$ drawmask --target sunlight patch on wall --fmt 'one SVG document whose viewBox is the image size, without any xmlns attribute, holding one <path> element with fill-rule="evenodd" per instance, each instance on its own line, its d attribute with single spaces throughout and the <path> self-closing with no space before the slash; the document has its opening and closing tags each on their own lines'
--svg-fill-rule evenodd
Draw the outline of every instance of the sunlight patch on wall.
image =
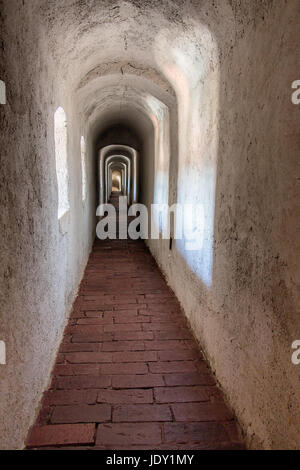
<svg viewBox="0 0 300 470">
<path fill-rule="evenodd" d="M 86 146 L 84 137 L 82 135 L 80 144 L 81 146 L 81 160 L 82 188 L 82 201 L 85 201 L 87 194 L 87 186 L 86 167 Z"/>
<path fill-rule="evenodd" d="M 154 179 L 153 204 L 168 204 L 169 194 L 169 175 L 170 153 L 170 126 L 169 111 L 168 107 L 154 97 L 149 95 L 145 98 L 150 111 L 150 117 L 153 123 L 154 129 Z M 153 206 L 153 218 L 152 222 L 156 225 L 155 229 L 162 233 L 167 228 L 168 220 L 164 212 L 162 213 Z"/>
<path fill-rule="evenodd" d="M 194 31 L 193 42 L 183 35 L 171 36 L 168 31 L 161 31 L 156 40 L 159 51 L 168 50 L 167 56 L 157 54 L 157 60 L 160 64 L 165 75 L 175 89 L 178 103 L 178 152 L 177 202 L 181 207 L 191 203 L 196 209 L 191 212 L 187 212 L 189 218 L 185 222 L 186 227 L 183 240 L 176 240 L 176 247 L 190 269 L 207 287 L 211 287 L 213 272 L 213 255 L 214 233 L 215 201 L 218 148 L 219 90 L 219 84 L 220 76 L 218 64 L 218 48 L 215 40 L 208 28 L 203 25 Z M 194 245 L 190 243 L 192 234 L 196 240 Z"/>
<path fill-rule="evenodd" d="M 68 185 L 69 181 L 67 159 L 67 124 L 66 115 L 62 107 L 59 107 L 56 111 L 54 117 L 55 156 L 56 162 L 56 168 L 58 191 L 58 220 L 68 211 L 70 207 L 69 202 Z"/>
</svg>

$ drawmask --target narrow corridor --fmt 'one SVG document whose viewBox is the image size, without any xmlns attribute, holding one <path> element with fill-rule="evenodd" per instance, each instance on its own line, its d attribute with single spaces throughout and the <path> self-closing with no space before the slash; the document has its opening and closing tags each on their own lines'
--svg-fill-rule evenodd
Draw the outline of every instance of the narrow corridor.
<svg viewBox="0 0 300 470">
<path fill-rule="evenodd" d="M 31 431 L 27 443 L 30 448 L 65 446 L 104 449 L 238 449 L 243 447 L 234 421 L 187 325 L 176 298 L 167 285 L 153 258 L 142 241 L 117 241 L 96 242 L 92 251 L 55 365 L 51 387 L 44 395 L 42 408 L 35 426 Z"/>
<path fill-rule="evenodd" d="M 0 233 L 0 450 L 47 449 L 249 449 L 262 450 L 300 449 L 300 264 L 297 258 L 299 251 L 299 131 L 300 85 L 298 47 L 300 36 L 300 0 L 0 0 Z"/>
</svg>

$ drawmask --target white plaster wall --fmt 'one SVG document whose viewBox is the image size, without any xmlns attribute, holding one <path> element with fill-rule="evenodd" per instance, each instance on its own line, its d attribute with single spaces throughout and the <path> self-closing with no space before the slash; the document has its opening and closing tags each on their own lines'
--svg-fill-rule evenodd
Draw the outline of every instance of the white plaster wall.
<svg viewBox="0 0 300 470">
<path fill-rule="evenodd" d="M 299 317 L 297 313 L 299 298 L 299 267 L 295 261 L 298 244 L 299 225 L 296 221 L 299 192 L 296 186 L 297 145 L 299 148 L 299 109 L 291 104 L 291 84 L 297 75 L 297 62 L 294 57 L 295 39 L 298 35 L 299 3 L 291 2 L 262 3 L 255 12 L 250 25 L 237 33 L 229 53 L 221 55 L 221 60 L 213 61 L 217 55 L 211 50 L 206 59 L 200 54 L 199 60 L 203 66 L 194 68 L 187 53 L 181 58 L 179 51 L 173 65 L 166 63 L 167 75 L 177 92 L 179 104 L 179 136 L 178 201 L 184 203 L 194 201 L 204 206 L 204 241 L 201 249 L 189 252 L 185 250 L 184 240 L 176 243 L 171 256 L 166 256 L 167 248 L 159 250 L 150 243 L 151 248 L 179 299 L 195 333 L 244 430 L 249 447 L 266 449 L 299 448 L 299 422 L 300 418 L 299 385 L 299 370 L 291 362 L 291 344 L 299 335 Z M 180 67 L 180 60 L 185 60 L 187 66 Z"/>
<path fill-rule="evenodd" d="M 0 338 L 7 343 L 7 365 L 0 367 L 0 449 L 16 449 L 22 447 L 28 430 L 36 414 L 42 392 L 48 384 L 52 366 L 62 334 L 64 325 L 78 287 L 92 242 L 92 222 L 89 211 L 89 201 L 83 205 L 81 199 L 80 140 L 80 130 L 68 93 L 56 73 L 32 11 L 20 2 L 1 2 L 1 38 L 3 45 L 1 61 L 1 74 L 7 85 L 7 104 L 0 108 L 1 187 L 0 196 L 1 200 L 0 323 Z M 64 221 L 65 235 L 61 233 L 57 216 L 57 191 L 54 146 L 54 112 L 58 106 L 62 106 L 67 114 L 68 124 L 68 154 L 70 209 Z"/>
</svg>

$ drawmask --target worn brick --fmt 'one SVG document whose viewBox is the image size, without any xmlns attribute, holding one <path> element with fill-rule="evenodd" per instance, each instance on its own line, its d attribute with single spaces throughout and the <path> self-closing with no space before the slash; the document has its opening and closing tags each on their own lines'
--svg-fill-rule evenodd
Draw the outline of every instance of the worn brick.
<svg viewBox="0 0 300 470">
<path fill-rule="evenodd" d="M 106 332 L 104 333 L 92 333 L 86 334 L 88 333 L 81 334 L 83 333 L 79 334 L 77 333 L 72 335 L 72 342 L 75 343 L 98 343 L 104 341 L 110 341 L 114 339 L 112 333 L 108 333 Z"/>
<path fill-rule="evenodd" d="M 73 335 L 77 334 L 81 335 L 96 334 L 102 334 L 104 331 L 104 326 L 102 325 L 81 325 L 75 324 L 77 325 L 72 325 L 67 327 L 66 332 L 71 334 Z"/>
<path fill-rule="evenodd" d="M 173 403 L 180 402 L 184 403 L 191 402 L 196 402 L 209 401 L 210 397 L 208 392 L 205 387 L 197 386 L 193 386 L 189 387 L 172 387 L 158 388 L 154 390 L 155 399 L 157 403 Z"/>
<path fill-rule="evenodd" d="M 164 379 L 163 381 L 163 376 L 156 374 L 147 374 L 143 375 L 124 375 L 112 376 L 112 386 L 115 388 L 146 388 L 164 386 L 165 384 Z"/>
<path fill-rule="evenodd" d="M 99 344 L 95 343 L 70 343 L 66 344 L 64 342 L 61 346 L 60 351 L 65 353 L 70 352 L 95 352 L 99 350 Z"/>
<path fill-rule="evenodd" d="M 116 352 L 112 353 L 112 358 L 113 362 L 145 362 L 156 361 L 157 359 L 157 353 L 154 351 L 126 351 L 122 352 Z"/>
<path fill-rule="evenodd" d="M 176 304 L 171 304 L 163 303 L 165 304 L 159 303 L 152 303 L 148 302 L 148 311 L 152 312 L 151 313 L 151 314 L 155 314 L 155 312 L 162 313 L 167 313 L 171 314 L 176 313 L 180 313 L 180 307 Z"/>
<path fill-rule="evenodd" d="M 95 424 L 77 424 L 73 425 L 65 424 L 62 425 L 52 425 L 39 427 L 37 426 L 32 429 L 29 435 L 27 442 L 27 447 L 40 447 L 60 445 L 83 444 L 94 444 Z"/>
<path fill-rule="evenodd" d="M 185 320 L 180 313 L 174 313 L 170 314 L 167 312 L 163 313 L 159 312 L 152 312 L 151 316 L 150 314 L 150 319 L 152 323 L 162 323 L 171 322 L 173 326 L 177 326 L 177 328 L 182 327 L 186 327 L 186 322 Z M 146 316 L 143 313 L 142 317 Z"/>
<path fill-rule="evenodd" d="M 162 439 L 161 425 L 158 423 L 119 423 L 115 424 L 102 424 L 98 426 L 96 440 L 96 445 L 103 445 L 117 447 L 121 445 L 129 448 L 133 445 L 150 445 L 155 446 L 161 443 Z"/>
<path fill-rule="evenodd" d="M 107 363 L 112 362 L 112 354 L 108 352 L 104 352 L 100 351 L 102 352 L 86 352 L 70 353 L 66 354 L 66 360 L 71 363 Z"/>
<path fill-rule="evenodd" d="M 85 314 L 85 318 L 87 319 L 102 318 L 111 319 L 111 321 L 113 317 L 112 313 L 114 312 L 107 310 L 93 310 L 89 311 L 86 311 Z"/>
<path fill-rule="evenodd" d="M 99 403 L 120 404 L 128 404 L 149 403 L 153 403 L 153 395 L 152 390 L 137 389 L 123 390 L 112 390 L 104 389 L 98 391 L 98 395 L 97 400 Z"/>
<path fill-rule="evenodd" d="M 210 374 L 188 373 L 182 373 L 180 374 L 169 374 L 165 375 L 165 377 L 166 385 L 170 386 L 174 386 L 203 385 L 213 385 L 215 382 L 213 378 Z"/>
<path fill-rule="evenodd" d="M 93 317 L 80 319 L 77 321 L 77 325 L 85 325 L 83 326 L 90 325 L 88 326 L 94 325 L 99 326 L 103 325 L 112 324 L 113 322 L 113 318 L 111 317 L 109 318 L 105 316 L 105 317 L 100 316 L 98 317 Z"/>
<path fill-rule="evenodd" d="M 141 324 L 131 323 L 119 323 L 117 324 L 109 325 L 105 325 L 104 328 L 104 332 L 133 332 L 140 331 L 143 329 L 142 328 Z"/>
<path fill-rule="evenodd" d="M 192 372 L 197 370 L 195 363 L 191 361 L 174 361 L 170 362 L 160 362 L 150 363 L 149 365 L 149 369 L 151 373 L 165 373 L 188 372 Z"/>
<path fill-rule="evenodd" d="M 115 332 L 114 335 L 114 340 L 118 341 L 121 340 L 129 341 L 132 340 L 134 341 L 139 340 L 153 340 L 154 337 L 153 332 L 148 332 L 138 331 L 134 332 L 130 331 L 126 332 L 125 331 L 121 332 Z"/>
<path fill-rule="evenodd" d="M 42 426 L 48 424 L 49 424 L 52 411 L 52 407 L 46 403 L 46 395 L 45 393 L 42 402 L 42 406 L 38 413 L 38 414 L 35 425 L 38 426 Z"/>
<path fill-rule="evenodd" d="M 137 303 L 126 303 L 128 304 L 123 303 L 119 303 L 115 302 L 114 305 L 114 310 L 119 311 L 137 312 L 138 308 L 144 308 L 145 306 L 145 304 L 138 305 Z"/>
<path fill-rule="evenodd" d="M 43 401 L 44 405 L 66 405 L 82 403 L 91 404 L 96 403 L 97 394 L 97 390 L 50 390 L 46 392 Z"/>
<path fill-rule="evenodd" d="M 188 345 L 184 341 L 180 340 L 162 340 L 160 341 L 155 340 L 151 341 L 146 341 L 144 342 L 145 346 L 145 350 L 153 350 L 162 351 L 166 350 L 168 351 L 175 350 L 175 351 L 184 349 L 188 349 Z"/>
<path fill-rule="evenodd" d="M 97 375 L 99 372 L 99 365 L 95 364 L 57 364 L 53 372 L 54 377 L 55 376 L 60 376 L 81 375 Z"/>
<path fill-rule="evenodd" d="M 123 363 L 104 364 L 100 365 L 100 374 L 147 374 L 148 372 L 148 367 L 146 363 L 140 362 L 130 363 L 125 362 Z"/>
<path fill-rule="evenodd" d="M 162 322 L 155 322 L 147 323 L 143 324 L 143 330 L 146 331 L 157 331 L 161 332 L 163 331 L 167 331 L 171 333 L 176 333 L 178 330 L 179 326 L 171 322 L 167 322 L 166 321 Z M 181 326 L 184 327 L 184 325 Z"/>
<path fill-rule="evenodd" d="M 173 423 L 164 423 L 164 429 L 165 441 L 168 443 L 174 442 L 181 443 L 188 443 L 189 445 L 194 442 L 198 443 L 209 442 L 213 443 L 220 442 L 229 441 L 228 436 L 224 428 L 221 423 L 202 422 L 186 423 Z"/>
<path fill-rule="evenodd" d="M 203 403 L 178 403 L 171 405 L 172 409 L 176 421 L 225 421 L 232 420 L 233 418 L 232 414 L 224 403 L 215 403 L 205 402 Z"/>
<path fill-rule="evenodd" d="M 148 316 L 140 316 L 136 314 L 124 314 L 120 313 L 122 314 L 116 314 L 114 317 L 114 321 L 116 324 L 131 323 L 145 323 L 150 322 L 150 317 Z"/>
<path fill-rule="evenodd" d="M 51 421 L 53 424 L 66 423 L 96 423 L 101 422 L 110 421 L 111 417 L 111 407 L 106 404 L 78 404 L 76 405 L 56 406 L 53 412 L 51 417 Z"/>
<path fill-rule="evenodd" d="M 144 404 L 132 404 L 130 405 L 123 405 L 115 406 L 113 410 L 113 414 L 112 419 L 113 422 L 148 422 L 171 421 L 172 417 L 170 409 L 168 405 Z"/>
<path fill-rule="evenodd" d="M 143 341 L 113 341 L 111 342 L 107 342 L 103 343 L 102 350 L 105 351 L 111 352 L 124 351 L 141 351 L 145 350 L 145 346 Z"/>
<path fill-rule="evenodd" d="M 176 329 L 174 328 L 173 330 L 169 331 L 168 330 L 164 331 L 158 331 L 154 332 L 155 339 L 158 340 L 168 340 L 183 339 L 181 340 L 187 339 L 191 339 L 191 333 L 186 329 L 180 328 Z"/>
<path fill-rule="evenodd" d="M 198 358 L 198 355 L 196 351 L 191 349 L 187 349 L 185 350 L 181 350 L 163 351 L 159 351 L 158 356 L 158 360 L 161 361 L 185 361 L 194 360 Z"/>
<path fill-rule="evenodd" d="M 62 377 L 56 377 L 54 381 L 54 388 L 59 389 L 90 389 L 108 387 L 111 385 L 111 378 L 109 375 L 95 376 L 85 375 L 80 376 Z"/>
</svg>

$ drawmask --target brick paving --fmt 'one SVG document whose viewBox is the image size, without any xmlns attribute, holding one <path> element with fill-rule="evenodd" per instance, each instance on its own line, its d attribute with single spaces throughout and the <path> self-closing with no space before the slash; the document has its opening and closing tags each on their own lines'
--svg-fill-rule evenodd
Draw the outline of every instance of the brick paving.
<svg viewBox="0 0 300 470">
<path fill-rule="evenodd" d="M 51 385 L 44 395 L 40 412 L 34 427 L 29 432 L 26 447 L 54 449 L 60 448 L 97 449 L 231 449 L 243 449 L 244 445 L 239 435 L 236 424 L 188 327 L 176 297 L 168 287 L 153 258 L 142 241 L 116 241 L 95 242 L 58 354 Z"/>
</svg>

